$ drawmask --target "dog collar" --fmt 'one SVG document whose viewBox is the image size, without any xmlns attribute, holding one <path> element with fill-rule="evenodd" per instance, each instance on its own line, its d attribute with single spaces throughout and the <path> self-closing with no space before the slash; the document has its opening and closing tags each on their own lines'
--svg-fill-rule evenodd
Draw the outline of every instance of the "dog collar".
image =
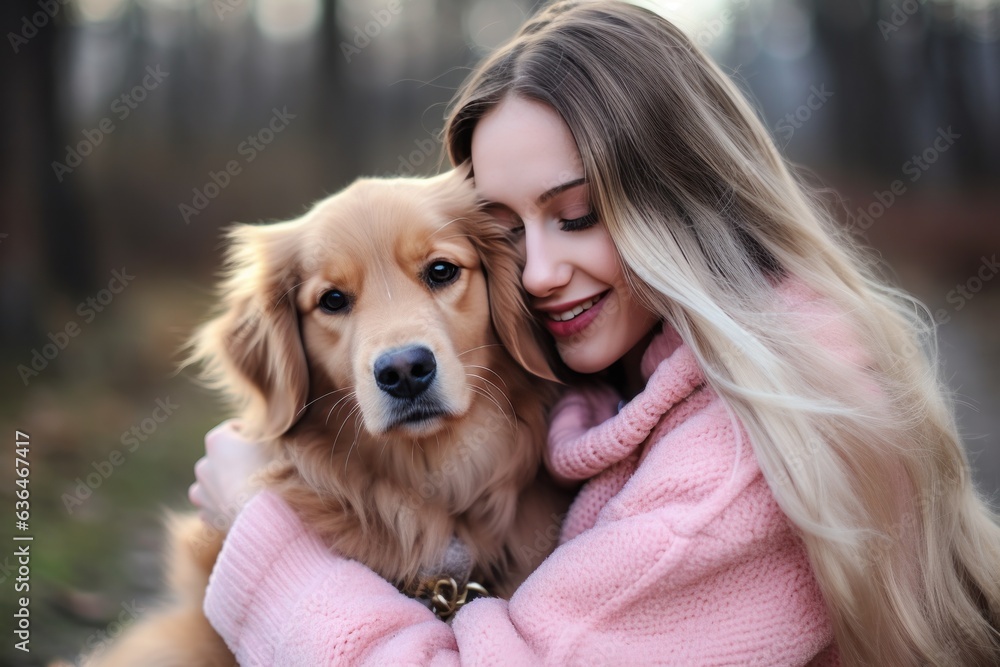
<svg viewBox="0 0 1000 667">
<path fill-rule="evenodd" d="M 429 607 L 439 619 L 447 621 L 463 606 L 474 599 L 490 596 L 487 589 L 479 583 L 470 580 L 460 586 L 452 577 L 443 577 L 433 582 L 432 586 L 427 587 L 422 583 L 415 597 Z"/>
<path fill-rule="evenodd" d="M 423 570 L 419 577 L 416 589 L 409 595 L 420 601 L 433 611 L 437 617 L 443 620 L 449 620 L 462 606 L 476 598 L 488 596 L 488 590 L 481 584 L 471 580 L 473 565 L 472 551 L 457 536 L 453 536 L 438 567 Z"/>
</svg>

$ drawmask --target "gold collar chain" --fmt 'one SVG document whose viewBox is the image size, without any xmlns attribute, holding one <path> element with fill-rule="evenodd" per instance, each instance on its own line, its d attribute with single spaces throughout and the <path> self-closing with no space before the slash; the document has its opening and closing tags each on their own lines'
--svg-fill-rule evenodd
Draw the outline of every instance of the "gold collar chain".
<svg viewBox="0 0 1000 667">
<path fill-rule="evenodd" d="M 478 583 L 470 581 L 463 586 L 459 586 L 453 577 L 443 577 L 435 581 L 426 598 L 429 606 L 436 616 L 442 620 L 448 620 L 464 605 L 477 597 L 484 597 L 490 595 L 485 587 Z M 418 594 L 419 598 L 424 596 Z"/>
</svg>

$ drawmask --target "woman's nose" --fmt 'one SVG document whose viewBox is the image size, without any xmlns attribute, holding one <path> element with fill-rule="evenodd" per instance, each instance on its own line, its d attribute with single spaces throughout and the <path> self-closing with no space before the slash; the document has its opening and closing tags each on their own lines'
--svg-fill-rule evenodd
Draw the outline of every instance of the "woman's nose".
<svg viewBox="0 0 1000 667">
<path fill-rule="evenodd" d="M 532 295 L 540 298 L 548 296 L 568 283 L 572 275 L 572 266 L 560 254 L 560 243 L 546 235 L 544 230 L 528 229 L 525 234 L 525 262 L 522 278 L 523 287 Z"/>
</svg>

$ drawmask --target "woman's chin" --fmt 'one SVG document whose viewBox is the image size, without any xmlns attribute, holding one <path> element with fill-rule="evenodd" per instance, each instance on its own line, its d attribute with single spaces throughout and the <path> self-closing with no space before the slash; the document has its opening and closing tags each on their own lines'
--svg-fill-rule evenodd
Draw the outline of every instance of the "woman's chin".
<svg viewBox="0 0 1000 667">
<path fill-rule="evenodd" d="M 616 360 L 613 358 L 604 359 L 599 349 L 591 349 L 591 345 L 562 346 L 557 344 L 557 350 L 566 366 L 576 373 L 585 374 L 594 374 L 607 369 Z"/>
</svg>

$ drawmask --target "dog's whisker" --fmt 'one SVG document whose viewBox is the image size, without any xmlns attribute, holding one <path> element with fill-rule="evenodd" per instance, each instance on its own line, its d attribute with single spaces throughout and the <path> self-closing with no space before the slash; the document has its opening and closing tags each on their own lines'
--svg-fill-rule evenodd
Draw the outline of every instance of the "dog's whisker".
<svg viewBox="0 0 1000 667">
<path fill-rule="evenodd" d="M 436 432 L 435 435 L 436 440 L 439 451 L 440 451 L 441 447 L 440 440 L 440 432 Z M 440 486 L 444 486 L 445 484 L 444 480 L 441 480 L 439 483 Z"/>
<path fill-rule="evenodd" d="M 327 426 L 330 418 L 333 412 L 341 402 L 342 402 L 346 399 L 349 399 L 353 394 L 348 394 L 339 399 L 333 404 L 328 412 L 324 425 Z"/>
<path fill-rule="evenodd" d="M 496 376 L 499 382 L 503 384 L 505 391 L 507 388 L 507 386 L 501 375 L 492 369 L 479 365 L 470 364 L 466 365 L 463 365 L 467 368 L 479 368 L 489 372 Z"/>
<path fill-rule="evenodd" d="M 482 396 L 494 404 L 498 410 L 504 417 L 507 420 L 508 424 L 512 430 L 516 430 L 515 421 L 511 419 L 511 415 L 508 415 L 502 406 L 491 393 L 482 388 L 476 387 L 472 387 L 472 390 L 477 394 Z M 516 415 L 514 415 L 514 419 L 516 419 Z"/>
<path fill-rule="evenodd" d="M 494 343 L 490 344 L 486 344 L 471 348 L 460 353 L 456 356 L 461 356 L 468 353 L 484 348 L 493 346 L 502 347 L 502 345 L 498 343 Z"/>
<path fill-rule="evenodd" d="M 345 460 L 345 467 L 344 469 L 346 474 L 350 456 L 354 448 L 358 441 L 360 435 L 360 431 L 357 427 L 357 419 L 360 414 L 360 409 L 355 414 L 355 437 L 350 448 L 347 456 Z M 347 417 L 350 418 L 350 413 Z"/>
<path fill-rule="evenodd" d="M 496 389 L 511 408 L 511 414 L 515 414 L 515 409 L 512 403 L 509 399 L 504 391 L 500 389 L 500 387 L 493 382 L 486 378 L 482 376 L 476 376 Z"/>
<path fill-rule="evenodd" d="M 356 397 L 357 393 L 352 391 L 350 394 L 347 394 L 339 399 L 331 408 L 330 412 L 327 417 L 327 422 L 328 422 L 330 414 L 332 414 L 332 411 L 341 403 L 346 400 Z"/>
<path fill-rule="evenodd" d="M 449 236 L 443 237 L 439 240 L 443 241 L 448 240 L 455 238 L 469 238 L 473 235 L 466 233 L 460 233 L 458 234 L 454 234 Z"/>
<path fill-rule="evenodd" d="M 509 426 L 511 431 L 517 432 L 517 415 L 511 402 L 507 399 L 507 405 L 510 406 L 510 411 L 505 410 L 502 404 L 497 399 L 496 395 L 488 388 L 480 387 L 479 389 L 483 396 L 485 397 L 496 406 L 498 411 L 502 414 L 507 421 L 507 426 Z M 480 379 L 488 382 L 485 377 Z M 506 401 L 506 394 L 504 398 Z"/>
<path fill-rule="evenodd" d="M 438 447 L 439 452 L 441 448 L 440 439 L 440 432 L 436 432 L 435 435 L 436 442 Z"/>
<path fill-rule="evenodd" d="M 483 376 L 473 372 L 467 372 L 465 376 L 475 378 L 481 380 L 489 385 L 499 393 L 506 402 L 510 408 L 511 414 L 516 414 L 516 411 L 512 403 L 503 390 L 496 384 Z M 493 392 L 487 390 L 490 396 L 493 396 Z"/>
<path fill-rule="evenodd" d="M 347 417 L 342 420 L 340 428 L 337 433 L 334 439 L 334 445 L 339 442 L 339 438 L 342 431 L 347 422 L 355 411 L 360 411 L 360 404 L 356 404 L 348 414 Z"/>
<path fill-rule="evenodd" d="M 461 221 L 468 220 L 464 217 L 458 217 L 450 220 L 434 231 L 429 235 L 429 238 L 433 238 L 435 235 L 444 230 L 452 224 Z M 455 236 L 464 237 L 469 237 L 471 234 L 466 233 Z"/>
<path fill-rule="evenodd" d="M 350 418 L 351 414 L 355 412 L 355 410 L 360 411 L 360 404 L 356 404 L 346 418 L 341 421 L 341 426 L 331 444 L 330 451 L 330 465 L 333 466 L 333 457 L 336 445 L 339 441 L 340 434 L 347 422 Z M 331 407 L 331 414 L 333 410 Z M 349 458 L 350 450 L 348 456 Z"/>
<path fill-rule="evenodd" d="M 446 430 L 448 434 L 451 441 L 454 441 L 456 437 L 455 432 L 455 427 L 450 424 L 446 426 Z"/>
<path fill-rule="evenodd" d="M 341 420 L 341 426 L 336 435 L 331 443 L 330 448 L 329 464 L 332 468 L 336 445 L 339 441 L 341 431 L 346 423 L 347 419 Z M 330 413 L 336 408 L 336 404 L 331 408 Z M 360 405 L 356 405 L 355 408 L 360 408 Z M 340 403 L 343 399 L 337 402 Z M 330 415 L 328 413 L 328 420 Z M 338 418 L 339 416 L 339 410 L 338 412 Z M 350 416 L 349 412 L 348 419 Z"/>
<path fill-rule="evenodd" d="M 375 440 L 382 443 L 382 447 L 380 451 L 379 458 L 380 463 L 384 453 L 386 446 L 391 442 L 391 438 L 382 435 L 375 437 Z"/>
<path fill-rule="evenodd" d="M 340 389 L 337 389 L 320 396 L 304 405 L 296 414 L 297 417 L 300 414 L 305 410 L 311 405 L 316 402 L 324 398 L 332 395 L 339 392 L 353 390 L 353 386 L 344 388 Z"/>
<path fill-rule="evenodd" d="M 280 303 L 285 297 L 290 292 L 296 288 L 302 285 L 306 282 L 304 279 L 303 281 L 289 288 L 286 292 L 279 296 L 272 308 L 272 312 L 277 308 Z M 294 300 L 293 305 L 294 307 Z"/>
<path fill-rule="evenodd" d="M 358 414 L 360 411 L 360 405 L 355 405 L 344 419 L 342 420 L 341 425 L 334 440 L 334 447 L 339 440 L 340 434 L 347 423 L 350 419 L 352 415 Z M 332 455 L 332 447 L 331 450 L 331 466 L 333 462 Z M 348 459 L 350 455 L 350 450 L 349 448 Z M 346 468 L 346 460 L 345 462 L 345 470 Z"/>
<path fill-rule="evenodd" d="M 496 399 L 496 398 L 485 389 L 480 387 L 474 387 L 474 386 L 470 388 L 474 393 L 483 397 L 488 400 L 496 406 L 499 411 L 504 412 L 502 407 L 500 403 Z"/>
</svg>

